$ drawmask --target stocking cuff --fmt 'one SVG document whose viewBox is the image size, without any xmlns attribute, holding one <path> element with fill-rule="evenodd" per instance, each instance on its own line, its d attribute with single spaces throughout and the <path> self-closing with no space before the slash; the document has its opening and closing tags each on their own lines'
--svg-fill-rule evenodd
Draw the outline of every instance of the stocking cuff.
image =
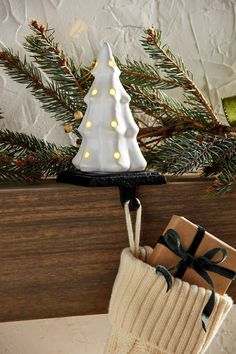
<svg viewBox="0 0 236 354">
<path fill-rule="evenodd" d="M 175 278 L 173 283 L 173 287 L 167 292 L 167 286 L 165 278 L 161 275 L 155 273 L 155 268 L 144 262 L 147 256 L 152 250 L 150 247 L 140 248 L 140 259 L 136 258 L 128 248 L 122 251 L 120 266 L 117 277 L 114 284 L 109 309 L 109 318 L 113 328 L 108 347 L 108 353 L 179 353 L 183 354 L 196 353 L 204 353 L 217 331 L 232 305 L 232 300 L 229 296 L 216 294 L 216 298 L 214 310 L 210 317 L 207 332 L 203 331 L 201 320 L 201 313 L 211 294 L 210 290 L 190 284 L 179 279 Z"/>
</svg>

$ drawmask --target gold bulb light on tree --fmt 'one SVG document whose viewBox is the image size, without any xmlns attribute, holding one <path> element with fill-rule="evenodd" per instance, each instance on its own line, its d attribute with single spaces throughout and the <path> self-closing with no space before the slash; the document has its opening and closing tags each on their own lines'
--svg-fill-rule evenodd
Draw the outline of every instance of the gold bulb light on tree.
<svg viewBox="0 0 236 354">
<path fill-rule="evenodd" d="M 80 111 L 76 111 L 74 114 L 74 118 L 79 121 L 80 120 L 83 118 L 83 113 Z"/>
</svg>

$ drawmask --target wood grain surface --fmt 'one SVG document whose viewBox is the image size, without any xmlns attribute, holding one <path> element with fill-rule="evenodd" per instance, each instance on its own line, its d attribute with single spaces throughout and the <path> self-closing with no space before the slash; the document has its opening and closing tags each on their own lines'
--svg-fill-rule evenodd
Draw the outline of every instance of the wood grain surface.
<svg viewBox="0 0 236 354">
<path fill-rule="evenodd" d="M 120 253 L 123 248 L 128 246 L 124 215 L 119 199 L 119 190 L 115 187 L 91 188 L 62 184 L 51 181 L 40 185 L 28 186 L 0 186 L 0 195 L 0 321 L 7 321 L 79 315 L 107 313 L 112 285 L 118 269 Z M 236 192 L 231 192 L 220 198 L 210 198 L 204 193 L 210 181 L 200 181 L 193 179 L 175 182 L 171 179 L 167 185 L 138 187 L 137 194 L 143 206 L 142 244 L 154 245 L 173 214 L 182 215 L 194 222 L 204 225 L 210 232 L 236 248 Z M 229 294 L 236 300 L 236 281 L 230 288 Z"/>
</svg>

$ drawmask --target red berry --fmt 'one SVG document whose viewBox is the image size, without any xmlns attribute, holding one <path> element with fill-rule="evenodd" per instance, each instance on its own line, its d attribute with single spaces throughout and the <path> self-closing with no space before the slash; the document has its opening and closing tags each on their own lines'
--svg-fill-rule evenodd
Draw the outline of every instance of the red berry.
<svg viewBox="0 0 236 354">
<path fill-rule="evenodd" d="M 25 164 L 23 160 L 18 160 L 15 162 L 16 166 L 20 168 L 24 166 L 24 164 Z"/>
</svg>

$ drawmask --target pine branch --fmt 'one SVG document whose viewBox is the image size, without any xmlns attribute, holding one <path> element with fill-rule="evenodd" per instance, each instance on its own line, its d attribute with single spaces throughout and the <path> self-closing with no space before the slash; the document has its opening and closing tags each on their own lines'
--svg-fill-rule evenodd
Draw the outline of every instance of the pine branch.
<svg viewBox="0 0 236 354">
<path fill-rule="evenodd" d="M 201 115 L 201 112 L 197 113 L 195 109 L 191 109 L 185 106 L 180 102 L 176 99 L 167 96 L 163 91 L 159 90 L 156 96 L 156 100 L 160 107 L 161 107 L 167 112 L 181 120 L 186 121 L 190 123 L 197 128 L 202 130 L 206 130 L 206 126 L 202 123 L 202 119 L 200 119 Z"/>
<path fill-rule="evenodd" d="M 133 86 L 124 85 L 130 95 L 132 99 L 131 103 L 134 107 L 138 108 L 143 112 L 153 117 L 162 122 L 166 125 L 171 124 L 176 124 L 176 121 L 182 120 L 190 124 L 197 129 L 208 130 L 205 125 L 201 123 L 197 114 L 196 115 L 196 111 L 186 107 L 176 99 L 167 96 L 163 91 L 159 90 L 153 93 L 147 88 L 140 89 L 140 88 Z"/>
<path fill-rule="evenodd" d="M 22 183 L 35 183 L 40 180 L 40 175 L 38 176 L 30 174 L 26 174 L 22 172 L 18 172 L 15 166 L 5 166 L 0 163 L 0 182 L 4 182 L 7 183 L 11 182 Z"/>
<path fill-rule="evenodd" d="M 190 131 L 188 132 L 182 132 L 166 139 L 162 145 L 156 147 L 150 156 L 149 162 L 152 168 L 159 170 L 164 173 L 169 173 L 175 175 L 181 175 L 185 173 L 195 172 L 199 169 L 205 166 L 211 165 L 212 160 L 218 156 L 222 152 L 222 148 L 215 136 L 209 137 L 209 135 L 200 134 L 195 131 Z"/>
<path fill-rule="evenodd" d="M 189 84 L 189 82 L 192 78 L 192 74 L 186 67 L 181 57 L 173 54 L 170 49 L 167 45 L 162 45 L 161 39 L 162 31 L 152 28 L 148 28 L 150 29 L 144 30 L 145 36 L 141 41 L 144 48 L 151 58 L 155 60 L 155 64 L 158 69 L 161 69 L 162 73 L 163 73 L 174 81 L 180 86 L 183 87 Z"/>
<path fill-rule="evenodd" d="M 230 190 L 235 186 L 236 180 L 236 138 L 230 139 L 220 139 L 216 142 L 219 148 L 219 151 L 218 155 L 213 157 L 211 164 L 203 169 L 203 176 L 211 176 L 216 177 L 211 187 L 208 188 L 208 193 L 213 195 L 218 194 L 222 194 Z"/>
<path fill-rule="evenodd" d="M 123 84 L 132 85 L 132 84 L 141 88 L 146 87 L 165 90 L 169 89 L 178 88 L 176 81 L 166 79 L 160 76 L 156 68 L 148 64 L 138 61 L 127 59 L 125 64 L 121 63 L 117 57 L 116 60 L 117 64 L 121 72 L 121 81 Z"/>
<path fill-rule="evenodd" d="M 16 132 L 13 132 L 7 129 L 2 129 L 4 130 L 0 130 L 0 146 L 5 148 L 8 153 L 12 154 L 21 153 L 19 154 L 24 153 L 30 151 L 31 153 L 35 153 L 38 151 L 43 150 L 48 148 L 51 150 L 57 149 L 56 148 L 55 144 L 51 143 L 45 143 L 43 139 L 38 139 L 35 137 L 31 135 L 29 136 L 25 134 Z"/>
<path fill-rule="evenodd" d="M 231 174 L 232 174 L 236 173 L 236 139 L 217 139 L 217 143 L 214 144 L 217 145 L 219 153 L 213 158 L 211 165 L 204 168 L 203 172 L 205 176 L 214 176 L 218 174 L 223 172 L 226 175 L 227 171 Z"/>
<path fill-rule="evenodd" d="M 181 140 L 176 144 L 182 144 L 181 149 L 176 148 L 175 153 L 179 150 L 180 155 L 175 157 L 176 161 L 173 167 L 169 167 L 170 172 L 179 175 L 191 172 L 195 172 L 202 166 L 209 163 L 211 160 L 212 154 L 214 151 L 211 144 L 206 143 L 204 142 L 200 144 L 198 140 L 194 139 L 195 137 L 189 134 L 188 138 L 188 142 L 184 143 L 185 139 Z M 191 142 L 191 149 L 189 149 L 189 145 Z"/>
<path fill-rule="evenodd" d="M 83 100 L 85 92 L 80 82 L 83 78 L 79 75 L 80 71 L 76 66 L 71 58 L 68 58 L 60 46 L 58 42 L 55 41 L 54 36 L 54 30 L 48 28 L 48 26 L 40 25 L 36 20 L 32 20 L 32 23 L 30 27 L 34 34 L 25 37 L 26 41 L 24 44 L 25 49 L 30 53 L 34 60 L 42 70 L 50 76 L 50 78 L 59 84 L 64 87 L 64 88 L 73 100 L 78 102 L 80 106 L 77 108 L 84 112 L 86 106 Z"/>
<path fill-rule="evenodd" d="M 182 120 L 191 121 L 191 123 L 199 128 L 203 129 L 206 127 L 201 123 L 203 118 L 199 119 L 202 113 L 199 108 L 198 112 L 194 109 L 190 109 L 171 97 L 167 96 L 162 90 L 165 90 L 179 87 L 179 85 L 174 79 L 170 80 L 160 76 L 155 67 L 142 62 L 132 61 L 128 59 L 126 61 L 126 65 L 123 65 L 116 59 L 121 70 L 122 71 L 121 78 L 123 84 L 132 97 L 131 105 L 138 108 L 145 113 L 160 120 L 165 119 L 169 112 L 175 119 L 177 114 Z M 155 114 L 155 109 L 159 113 Z M 139 95 L 136 99 L 135 95 Z M 149 108 L 150 104 L 152 108 Z"/>
<path fill-rule="evenodd" d="M 178 120 L 184 121 L 197 129 L 208 131 L 212 131 L 213 128 L 216 133 L 217 134 L 222 135 L 223 133 L 233 131 L 234 128 L 221 126 L 212 128 L 212 127 L 205 123 L 204 123 L 204 116 L 203 118 L 200 106 L 198 110 L 187 107 L 176 99 L 173 98 L 166 95 L 162 90 L 152 91 L 147 87 L 140 88 L 133 85 L 124 84 L 124 86 L 132 98 L 131 102 L 131 106 L 144 113 L 162 122 L 166 125 L 173 124 L 175 125 Z"/>
<path fill-rule="evenodd" d="M 185 106 L 177 100 L 166 95 L 162 90 L 172 89 L 178 87 L 178 84 L 173 80 L 169 80 L 161 77 L 156 69 L 150 65 L 140 62 L 128 60 L 127 58 L 126 65 L 118 64 L 122 71 L 121 80 L 123 84 L 132 98 L 131 105 L 132 106 L 151 116 L 160 120 L 165 119 L 167 122 L 167 115 L 169 119 L 174 119 L 173 123 L 175 123 L 176 115 L 178 115 L 180 119 L 187 121 L 199 128 L 204 130 L 205 126 L 202 123 L 202 113 L 200 109 L 196 110 Z"/>
<path fill-rule="evenodd" d="M 236 183 L 236 139 L 225 139 L 210 135 L 205 133 L 201 134 L 195 131 L 186 132 L 182 132 L 166 139 L 165 139 L 163 143 L 145 154 L 149 163 L 149 167 L 160 172 L 167 173 L 174 175 L 179 175 L 198 171 L 202 169 L 202 175 L 206 177 L 207 176 L 215 177 L 215 179 L 211 186 L 207 190 L 208 193 L 213 195 L 222 194 L 232 189 Z"/>
<path fill-rule="evenodd" d="M 179 85 L 177 86 L 184 88 L 186 100 L 192 105 L 198 107 L 200 103 L 202 110 L 205 114 L 204 121 L 214 126 L 222 125 L 214 113 L 212 108 L 192 80 L 192 76 L 191 72 L 187 70 L 180 56 L 175 56 L 171 51 L 168 46 L 162 45 L 161 38 L 161 31 L 150 28 L 144 32 L 149 37 L 144 37 L 141 42 L 145 50 L 151 58 L 155 60 L 155 64 L 158 70 L 168 79 L 175 81 Z"/>
<path fill-rule="evenodd" d="M 66 123 L 75 122 L 74 117 L 74 113 L 77 109 L 70 97 L 66 94 L 65 90 L 58 85 L 54 83 L 47 82 L 47 84 L 44 84 L 41 73 L 38 68 L 33 65 L 32 63 L 28 63 L 25 58 L 22 60 L 20 59 L 19 54 L 14 54 L 10 49 L 5 49 L 0 52 L 0 66 L 2 66 L 9 76 L 13 78 L 17 82 L 27 85 L 27 88 L 29 88 L 34 96 L 41 102 L 41 106 L 48 112 L 53 113 L 53 117 L 57 120 Z"/>
<path fill-rule="evenodd" d="M 212 184 L 207 190 L 208 194 L 213 196 L 217 195 L 221 195 L 225 193 L 230 191 L 233 187 L 236 187 L 236 170 L 234 175 L 226 173 L 227 174 L 222 173 L 218 175 L 216 179 L 214 180 Z"/>
<path fill-rule="evenodd" d="M 6 129 L 0 131 L 0 180 L 22 181 L 31 182 L 39 181 L 41 178 L 49 176 L 55 176 L 65 169 L 69 170 L 73 168 L 71 161 L 78 149 L 72 146 L 66 147 L 58 147 L 52 143 L 45 142 L 41 139 L 21 133 L 13 132 Z"/>
<path fill-rule="evenodd" d="M 156 139 L 157 138 L 166 138 L 179 133 L 181 132 L 185 132 L 189 130 L 191 131 L 193 130 L 193 126 L 189 125 L 189 126 L 184 122 L 176 122 L 176 125 L 170 125 L 162 126 L 156 125 L 158 126 L 145 127 L 141 127 L 138 134 L 138 140 L 145 139 L 143 138 L 147 138 L 149 139 L 148 144 L 152 143 L 152 138 Z"/>
</svg>

